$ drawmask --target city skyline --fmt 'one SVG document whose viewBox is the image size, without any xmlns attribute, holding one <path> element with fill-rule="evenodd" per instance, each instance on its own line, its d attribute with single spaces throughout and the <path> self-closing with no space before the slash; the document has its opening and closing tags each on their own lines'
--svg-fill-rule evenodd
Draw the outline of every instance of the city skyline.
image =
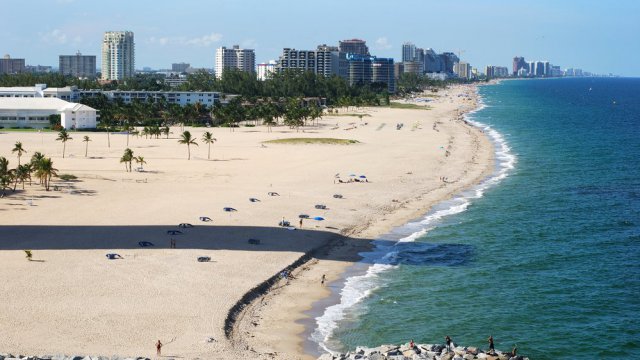
<svg viewBox="0 0 640 360">
<path fill-rule="evenodd" d="M 28 65 L 57 65 L 58 55 L 80 53 L 100 56 L 102 37 L 105 31 L 131 31 L 135 33 L 136 68 L 171 68 L 172 63 L 187 62 L 196 67 L 214 68 L 216 47 L 238 45 L 242 48 L 255 49 L 257 64 L 277 59 L 285 47 L 304 49 L 324 44 L 337 46 L 339 41 L 354 38 L 364 39 L 373 55 L 401 60 L 403 43 L 412 41 L 417 47 L 460 53 L 461 60 L 481 69 L 487 65 L 510 66 L 514 56 L 523 56 L 528 59 L 547 60 L 564 68 L 575 67 L 602 74 L 614 73 L 626 76 L 640 76 L 640 65 L 626 60 L 640 54 L 640 47 L 633 37 L 640 32 L 640 27 L 634 15 L 640 11 L 640 4 L 629 1 L 619 1 L 612 5 L 589 1 L 568 1 L 558 4 L 548 1 L 539 1 L 533 6 L 494 0 L 480 4 L 469 1 L 459 1 L 454 4 L 428 1 L 406 1 L 396 14 L 371 2 L 357 1 L 346 3 L 329 0 L 324 2 L 324 12 L 310 14 L 305 4 L 281 0 L 268 2 L 246 1 L 239 3 L 226 0 L 212 2 L 190 1 L 178 7 L 163 3 L 141 1 L 119 6 L 124 1 L 116 0 L 109 8 L 100 8 L 99 4 L 68 0 L 44 1 L 28 1 L 32 6 L 14 3 L 5 4 L 7 29 L 16 29 L 27 21 L 44 26 L 22 28 L 20 32 L 5 31 L 0 36 L 1 52 L 16 58 L 25 58 Z M 324 16 L 326 24 L 318 31 L 319 22 Z M 282 31 L 288 27 L 297 31 Z M 280 11 L 284 6 L 287 10 L 286 14 Z M 42 11 L 29 11 L 35 7 Z"/>
</svg>

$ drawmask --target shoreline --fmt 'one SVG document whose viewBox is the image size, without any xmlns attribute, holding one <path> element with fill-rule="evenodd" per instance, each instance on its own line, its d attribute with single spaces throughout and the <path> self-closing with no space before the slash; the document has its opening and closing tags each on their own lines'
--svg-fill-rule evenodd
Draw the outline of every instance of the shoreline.
<svg viewBox="0 0 640 360">
<path fill-rule="evenodd" d="M 482 173 L 483 159 L 493 155 L 478 131 L 461 121 L 460 110 L 472 110 L 476 105 L 468 94 L 475 93 L 471 86 L 454 86 L 429 97 L 427 110 L 376 108 L 341 109 L 339 116 L 326 115 L 315 125 L 297 131 L 283 126 L 268 132 L 265 127 L 241 127 L 232 132 L 226 129 L 189 128 L 198 140 L 204 131 L 213 131 L 217 139 L 209 160 L 206 146 L 191 147 L 191 161 L 187 161 L 187 149 L 176 141 L 181 129 L 174 128 L 172 137 L 159 139 L 112 134 L 110 148 L 106 133 L 88 133 L 92 140 L 87 149 L 80 132 L 70 134 L 76 139 L 68 143 L 65 159 L 55 133 L 16 132 L 0 135 L 0 155 L 8 158 L 12 167 L 17 161 L 10 149 L 17 140 L 22 142 L 30 155 L 37 151 L 52 157 L 59 174 L 72 174 L 76 180 L 53 179 L 59 190 L 47 192 L 35 183 L 10 194 L 0 202 L 1 226 L 7 240 L 0 242 L 0 259 L 6 266 L 0 277 L 10 294 L 0 313 L 0 350 L 21 353 L 130 354 L 152 357 L 155 342 L 161 338 L 168 354 L 188 358 L 298 358 L 305 352 L 298 337 L 305 325 L 294 322 L 316 299 L 327 298 L 329 287 L 319 285 L 323 273 L 331 283 L 366 250 L 376 236 L 425 213 L 428 205 L 453 195 Z M 229 313 L 263 291 L 262 284 L 272 282 L 280 293 L 273 301 L 262 297 L 252 303 L 268 304 L 260 317 L 244 316 L 237 328 L 240 342 L 228 341 Z M 358 140 L 357 145 L 278 145 L 264 142 L 295 137 L 312 138 L 324 137 Z M 126 172 L 118 160 L 125 146 L 147 159 L 144 171 Z M 289 287 L 275 275 L 313 250 L 317 262 L 299 266 Z M 291 231 L 276 226 L 283 217 L 297 224 L 299 214 L 310 214 L 302 229 Z M 196 227 L 182 230 L 174 250 L 167 232 L 191 221 Z M 35 262 L 25 261 L 23 249 L 32 249 Z M 106 253 L 118 253 L 123 259 L 113 261 L 105 260 Z M 195 261 L 203 255 L 211 258 L 209 264 Z M 143 241 L 153 243 L 153 249 L 138 246 Z M 283 337 L 293 342 L 281 351 Z M 197 220 L 204 215 L 212 219 L 211 223 Z M 354 180 L 366 174 L 366 184 Z M 222 211 L 226 207 L 237 208 L 237 212 Z M 40 327 L 29 326 L 36 317 Z M 336 172 L 345 182 L 336 182 Z M 326 209 L 313 206 L 326 203 Z M 311 220 L 321 214 L 324 220 Z"/>
<path fill-rule="evenodd" d="M 245 334 L 249 333 L 252 341 L 247 341 L 244 345 L 252 350 L 252 354 L 266 354 L 271 357 L 286 359 L 315 359 L 323 352 L 312 350 L 319 345 L 308 338 L 316 327 L 315 318 L 329 306 L 339 301 L 339 293 L 350 274 L 359 273 L 368 269 L 369 265 L 360 262 L 363 258 L 361 253 L 372 251 L 375 246 L 370 239 L 363 244 L 357 246 L 341 244 L 328 244 L 325 251 L 333 257 L 341 256 L 344 260 L 338 263 L 311 258 L 294 271 L 295 280 L 288 282 L 288 286 L 270 290 L 260 297 L 260 301 L 245 308 L 245 320 L 237 326 Z M 443 188 L 430 189 L 418 195 L 413 195 L 403 201 L 401 206 L 381 215 L 386 220 L 391 217 L 390 222 L 372 220 L 367 224 L 353 227 L 345 231 L 344 235 L 360 238 L 370 238 L 374 240 L 393 229 L 423 217 L 436 205 L 452 198 L 456 195 L 479 184 L 493 173 L 495 168 L 494 143 L 479 127 L 466 122 L 463 118 L 469 113 L 479 110 L 481 106 L 476 84 L 470 93 L 473 98 L 473 106 L 452 111 L 449 121 L 466 128 L 476 143 L 477 148 L 470 161 L 479 167 L 471 177 L 467 176 L 468 170 L 443 193 L 424 203 L 422 198 L 435 191 Z M 297 298 L 297 304 L 286 304 L 286 311 L 282 311 L 282 304 L 268 305 L 277 302 L 279 297 L 285 297 L 289 300 Z M 322 275 L 326 275 L 327 286 L 311 292 L 309 287 L 317 284 Z M 285 317 L 263 321 L 265 313 L 276 312 Z M 274 341 L 252 340 L 256 338 L 264 337 L 267 332 L 272 340 L 279 339 L 276 346 Z M 276 323 L 295 324 L 292 326 L 281 326 Z M 353 269 L 360 266 L 359 270 Z"/>
</svg>

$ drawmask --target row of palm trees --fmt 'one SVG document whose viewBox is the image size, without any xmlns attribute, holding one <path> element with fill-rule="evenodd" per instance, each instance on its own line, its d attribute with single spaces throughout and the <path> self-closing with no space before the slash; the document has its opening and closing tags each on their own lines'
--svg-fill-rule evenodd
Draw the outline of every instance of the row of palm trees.
<svg viewBox="0 0 640 360">
<path fill-rule="evenodd" d="M 0 187 L 2 191 L 2 196 L 6 196 L 6 190 L 11 189 L 15 192 L 19 183 L 21 183 L 24 190 L 27 179 L 32 185 L 32 177 L 35 176 L 38 180 L 40 185 L 44 186 L 46 191 L 50 191 L 50 184 L 52 177 L 57 176 L 57 169 L 54 168 L 52 160 L 39 152 L 35 152 L 32 156 L 30 162 L 23 164 L 21 162 L 21 158 L 27 151 L 23 146 L 21 142 L 16 142 L 15 146 L 11 152 L 17 154 L 18 162 L 17 168 L 9 169 L 9 160 L 4 157 L 0 157 Z"/>
<path fill-rule="evenodd" d="M 190 160 L 190 146 L 192 145 L 199 146 L 195 139 L 189 131 L 184 131 L 181 135 L 180 140 L 179 138 L 178 143 L 182 144 L 186 144 L 188 148 L 188 160 Z M 208 155 L 207 159 L 210 160 L 210 154 L 211 144 L 218 140 L 212 136 L 214 135 L 208 131 L 203 134 L 202 141 L 208 145 Z"/>
</svg>

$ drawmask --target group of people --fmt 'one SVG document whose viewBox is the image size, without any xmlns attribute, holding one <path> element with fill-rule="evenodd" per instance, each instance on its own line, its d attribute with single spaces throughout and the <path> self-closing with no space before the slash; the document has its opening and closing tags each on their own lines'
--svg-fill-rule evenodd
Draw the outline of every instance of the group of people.
<svg viewBox="0 0 640 360">
<path fill-rule="evenodd" d="M 446 350 L 447 352 L 451 352 L 455 346 L 451 338 L 447 335 L 445 338 Z M 488 354 L 495 354 L 494 338 L 491 334 L 488 339 L 489 347 Z M 511 355 L 513 357 L 515 357 L 517 353 L 517 346 L 514 346 L 512 350 Z M 413 340 L 411 340 L 410 345 L 411 349 L 415 346 Z"/>
</svg>

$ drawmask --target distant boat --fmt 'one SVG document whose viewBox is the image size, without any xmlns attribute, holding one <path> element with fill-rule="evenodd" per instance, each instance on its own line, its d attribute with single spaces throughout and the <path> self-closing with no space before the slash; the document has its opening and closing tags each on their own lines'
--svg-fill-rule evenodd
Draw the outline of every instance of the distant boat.
<svg viewBox="0 0 640 360">
<path fill-rule="evenodd" d="M 592 88 L 590 86 L 589 91 L 592 91 Z"/>
</svg>

